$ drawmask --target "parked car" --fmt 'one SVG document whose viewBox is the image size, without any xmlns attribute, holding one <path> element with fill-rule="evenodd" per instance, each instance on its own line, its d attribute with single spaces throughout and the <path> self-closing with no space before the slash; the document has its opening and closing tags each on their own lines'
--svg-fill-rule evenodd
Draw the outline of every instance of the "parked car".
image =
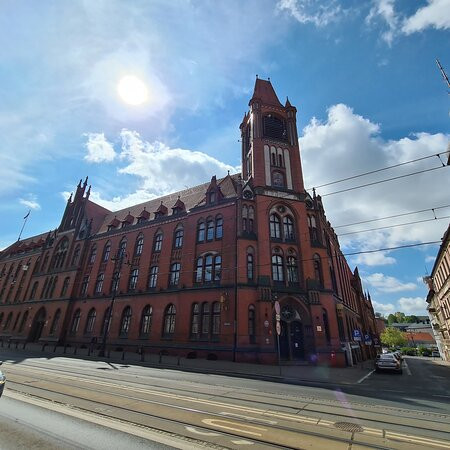
<svg viewBox="0 0 450 450">
<path fill-rule="evenodd" d="M 434 357 L 438 357 L 439 359 L 440 355 L 440 354 L 438 350 L 433 350 L 431 356 Z"/>
<path fill-rule="evenodd" d="M 401 352 L 399 351 L 395 351 L 391 353 L 397 358 L 398 360 L 399 358 L 400 363 L 403 359 L 403 356 Z"/>
<path fill-rule="evenodd" d="M 375 372 L 388 371 L 393 371 L 400 374 L 402 373 L 402 363 L 400 359 L 391 353 L 386 353 L 388 354 L 383 354 L 379 355 L 375 361 Z"/>
<path fill-rule="evenodd" d="M 1 398 L 4 389 L 6 378 L 0 370 L 0 396 Z M 2 364 L 1 360 L 0 362 L 0 366 Z"/>
</svg>

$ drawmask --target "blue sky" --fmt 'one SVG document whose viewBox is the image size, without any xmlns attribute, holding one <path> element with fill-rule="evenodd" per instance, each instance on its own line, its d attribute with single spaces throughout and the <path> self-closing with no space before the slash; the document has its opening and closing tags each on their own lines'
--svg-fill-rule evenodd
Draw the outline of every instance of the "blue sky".
<svg viewBox="0 0 450 450">
<path fill-rule="evenodd" d="M 0 212 L 4 218 L 0 230 L 0 249 L 15 241 L 28 208 L 33 209 L 24 233 L 26 237 L 58 226 L 67 196 L 81 178 L 89 174 L 93 200 L 113 210 L 209 180 L 212 174 L 222 175 L 240 166 L 239 126 L 257 75 L 270 78 L 281 100 L 288 98 L 297 107 L 302 161 L 307 186 L 315 186 L 328 181 L 446 150 L 449 136 L 449 96 L 435 63 L 436 56 L 449 69 L 450 0 L 411 1 L 407 0 L 341 1 L 285 0 L 223 1 L 49 1 L 0 1 Z M 449 170 L 443 169 L 402 180 L 323 198 L 328 217 L 334 226 L 449 204 Z M 426 290 L 420 278 L 431 269 L 437 245 L 350 257 L 352 267 L 357 264 L 379 312 L 423 313 Z M 449 222 L 445 219 L 418 225 L 341 237 L 344 252 L 440 240 Z M 118 82 L 127 74 L 141 79 L 148 88 L 148 100 L 139 106 L 128 105 L 117 93 Z M 398 220 L 336 230 L 343 232 L 434 217 L 428 212 Z M 440 164 L 437 159 L 384 173 L 389 177 Z M 449 208 L 438 210 L 438 217 L 450 215 Z"/>
</svg>

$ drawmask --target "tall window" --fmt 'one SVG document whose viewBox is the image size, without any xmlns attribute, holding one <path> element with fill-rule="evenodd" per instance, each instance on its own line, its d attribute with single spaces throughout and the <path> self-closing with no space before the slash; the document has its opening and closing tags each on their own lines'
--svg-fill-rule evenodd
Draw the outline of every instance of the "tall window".
<svg viewBox="0 0 450 450">
<path fill-rule="evenodd" d="M 205 282 L 220 281 L 221 277 L 222 260 L 220 255 L 215 256 L 211 254 L 206 255 L 198 258 L 196 263 L 195 280 L 198 283 Z"/>
<path fill-rule="evenodd" d="M 214 259 L 214 269 L 213 267 L 214 275 L 214 281 L 220 281 L 221 277 L 221 274 L 222 260 L 220 255 L 216 255 Z"/>
<path fill-rule="evenodd" d="M 289 216 L 285 216 L 283 219 L 283 227 L 284 239 L 287 240 L 294 240 L 295 237 L 294 232 L 293 219 Z"/>
<path fill-rule="evenodd" d="M 159 270 L 157 266 L 154 266 L 150 268 L 149 278 L 148 287 L 151 288 L 155 288 L 157 284 L 158 273 L 158 269 Z"/>
<path fill-rule="evenodd" d="M 105 332 L 105 329 L 106 327 L 109 332 L 110 324 L 110 307 L 108 307 L 105 311 L 104 315 L 100 334 L 103 336 Z"/>
<path fill-rule="evenodd" d="M 163 235 L 161 232 L 158 232 L 155 236 L 154 241 L 154 245 L 153 250 L 156 252 L 160 252 L 162 247 Z"/>
<path fill-rule="evenodd" d="M 111 286 L 111 291 L 112 293 L 116 293 L 118 291 L 120 283 L 120 273 L 121 272 L 117 271 L 113 273 L 113 274 Z"/>
<path fill-rule="evenodd" d="M 310 239 L 312 242 L 318 242 L 318 238 L 319 236 L 317 230 L 316 220 L 315 216 L 308 216 L 308 225 L 309 229 Z"/>
<path fill-rule="evenodd" d="M 55 251 L 55 253 L 53 257 L 52 267 L 57 268 L 63 267 L 65 260 L 67 252 L 68 246 L 68 241 L 67 237 L 64 237 L 59 243 Z"/>
<path fill-rule="evenodd" d="M 74 266 L 78 264 L 78 262 L 80 254 L 80 247 L 81 246 L 77 245 L 74 251 L 74 253 L 72 259 L 72 265 Z"/>
<path fill-rule="evenodd" d="M 35 298 L 39 283 L 36 280 L 33 285 L 30 293 L 29 300 L 31 300 L 35 299 Z"/>
<path fill-rule="evenodd" d="M 213 271 L 213 256 L 211 255 L 206 255 L 204 259 L 205 263 L 204 264 L 204 282 L 208 282 L 212 281 Z"/>
<path fill-rule="evenodd" d="M 174 248 L 181 248 L 183 245 L 184 230 L 181 228 L 180 228 L 175 231 L 174 240 Z"/>
<path fill-rule="evenodd" d="M 59 322 L 61 314 L 61 310 L 59 309 L 56 310 L 51 326 L 49 335 L 54 335 L 58 327 Z"/>
<path fill-rule="evenodd" d="M 196 271 L 196 276 L 195 278 L 197 283 L 199 283 L 203 281 L 203 257 L 199 257 L 197 260 Z"/>
<path fill-rule="evenodd" d="M 201 333 L 204 337 L 209 335 L 210 327 L 210 307 L 209 303 L 205 302 L 202 305 L 202 316 Z"/>
<path fill-rule="evenodd" d="M 214 302 L 212 308 L 212 335 L 219 335 L 220 333 L 220 319 L 221 307 L 219 302 Z"/>
<path fill-rule="evenodd" d="M 253 305 L 249 305 L 248 310 L 248 331 L 250 343 L 254 343 L 255 341 L 256 330 L 255 327 L 256 321 L 255 306 Z"/>
<path fill-rule="evenodd" d="M 65 277 L 64 282 L 63 280 L 63 285 L 62 287 L 60 296 L 63 297 L 67 294 L 68 289 L 70 281 L 70 277 Z"/>
<path fill-rule="evenodd" d="M 191 335 L 194 336 L 198 335 L 199 333 L 200 310 L 199 304 L 195 302 L 192 306 L 191 325 Z"/>
<path fill-rule="evenodd" d="M 270 237 L 273 238 L 280 239 L 281 237 L 280 224 L 280 220 L 279 216 L 275 214 L 271 214 L 270 217 Z"/>
<path fill-rule="evenodd" d="M 214 238 L 214 221 L 211 219 L 210 218 L 207 222 L 207 234 L 206 236 L 207 240 L 213 240 Z"/>
<path fill-rule="evenodd" d="M 146 305 L 143 310 L 142 312 L 140 328 L 140 335 L 141 337 L 145 337 L 149 335 L 150 333 L 152 321 L 152 308 L 150 305 Z"/>
<path fill-rule="evenodd" d="M 77 309 L 74 314 L 70 330 L 72 334 L 76 334 L 78 330 L 81 316 L 81 312 L 80 309 Z"/>
<path fill-rule="evenodd" d="M 127 337 L 130 327 L 131 319 L 132 315 L 132 311 L 130 306 L 128 306 L 123 309 L 121 320 L 119 335 L 121 337 Z"/>
<path fill-rule="evenodd" d="M 136 289 L 137 285 L 139 271 L 140 270 L 136 268 L 131 271 L 129 282 L 129 291 L 133 291 Z"/>
<path fill-rule="evenodd" d="M 135 250 L 135 254 L 136 256 L 140 256 L 142 254 L 143 248 L 144 239 L 142 235 L 138 236 L 138 237 L 136 241 Z"/>
<path fill-rule="evenodd" d="M 197 230 L 197 241 L 199 242 L 203 242 L 205 239 L 205 224 L 204 222 L 200 222 L 198 225 Z"/>
<path fill-rule="evenodd" d="M 173 286 L 174 286 L 178 285 L 180 276 L 181 264 L 179 263 L 173 263 L 170 268 L 169 284 Z"/>
<path fill-rule="evenodd" d="M 126 238 L 124 238 L 120 241 L 119 245 L 118 256 L 119 258 L 123 258 L 125 257 L 127 242 Z"/>
<path fill-rule="evenodd" d="M 102 260 L 103 262 L 107 262 L 109 260 L 111 249 L 111 245 L 109 241 L 105 244 L 105 246 L 103 251 L 103 255 Z"/>
<path fill-rule="evenodd" d="M 53 298 L 54 291 L 56 284 L 58 280 L 58 277 L 56 276 L 51 279 L 48 287 L 48 298 Z"/>
<path fill-rule="evenodd" d="M 223 218 L 219 216 L 217 218 L 216 216 L 215 235 L 216 239 L 221 239 L 223 236 Z"/>
<path fill-rule="evenodd" d="M 4 330 L 6 330 L 8 329 L 10 325 L 12 320 L 13 314 L 14 313 L 10 312 L 7 317 L 7 318 L 3 327 Z"/>
<path fill-rule="evenodd" d="M 272 275 L 273 281 L 278 282 L 283 282 L 284 280 L 283 263 L 283 258 L 279 255 L 273 255 L 272 258 Z"/>
<path fill-rule="evenodd" d="M 165 309 L 163 326 L 163 333 L 164 337 L 172 337 L 174 333 L 175 329 L 176 309 L 174 305 L 173 304 L 169 304 Z"/>
<path fill-rule="evenodd" d="M 321 259 L 319 255 L 315 254 L 313 258 L 314 275 L 315 279 L 319 282 L 320 286 L 323 287 L 322 266 L 321 263 Z"/>
<path fill-rule="evenodd" d="M 87 276 L 84 276 L 81 287 L 81 293 L 80 291 L 81 296 L 86 296 L 87 294 L 88 287 L 89 281 L 89 275 L 85 275 Z"/>
<path fill-rule="evenodd" d="M 95 288 L 95 294 L 100 294 L 102 293 L 104 278 L 104 274 L 102 273 L 100 273 L 97 278 Z"/>
<path fill-rule="evenodd" d="M 248 250 L 247 257 L 247 278 L 250 282 L 251 281 L 254 279 L 254 259 L 253 254 L 249 251 Z"/>
<path fill-rule="evenodd" d="M 88 313 L 87 319 L 86 321 L 85 334 L 88 334 L 93 332 L 95 322 L 96 318 L 96 312 L 95 308 L 91 308 Z"/>
<path fill-rule="evenodd" d="M 287 261 L 287 272 L 288 282 L 291 283 L 298 283 L 299 279 L 298 274 L 298 268 L 297 261 L 296 257 L 292 256 L 288 256 Z"/>
<path fill-rule="evenodd" d="M 97 246 L 94 244 L 91 249 L 89 259 L 89 264 L 93 264 L 95 261 L 96 256 L 97 252 Z"/>
<path fill-rule="evenodd" d="M 18 333 L 22 333 L 26 324 L 28 317 L 28 311 L 25 311 L 24 316 L 23 314 L 22 318 L 18 331 Z"/>
</svg>

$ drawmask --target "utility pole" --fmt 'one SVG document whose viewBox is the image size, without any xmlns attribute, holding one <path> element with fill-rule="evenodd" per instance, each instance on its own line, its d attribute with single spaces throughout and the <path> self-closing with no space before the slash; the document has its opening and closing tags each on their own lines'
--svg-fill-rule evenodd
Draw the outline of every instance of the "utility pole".
<svg viewBox="0 0 450 450">
<path fill-rule="evenodd" d="M 436 62 L 439 69 L 443 78 L 446 83 L 448 88 L 450 88 L 450 82 L 448 77 L 446 73 L 439 60 L 437 59 L 436 58 Z M 449 93 L 450 95 L 450 92 Z"/>
</svg>

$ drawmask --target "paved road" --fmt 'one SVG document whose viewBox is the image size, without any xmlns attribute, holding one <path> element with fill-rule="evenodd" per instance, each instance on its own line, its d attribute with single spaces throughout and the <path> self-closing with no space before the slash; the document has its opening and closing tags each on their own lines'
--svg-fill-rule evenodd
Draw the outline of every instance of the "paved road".
<svg viewBox="0 0 450 450">
<path fill-rule="evenodd" d="M 140 430 L 157 430 L 165 436 L 179 435 L 191 440 L 190 445 L 204 441 L 222 448 L 240 448 L 253 445 L 259 448 L 359 448 L 432 448 L 450 448 L 450 405 L 445 395 L 449 368 L 418 359 L 407 359 L 404 375 L 372 374 L 361 383 L 343 388 L 300 386 L 213 375 L 201 375 L 171 370 L 155 369 L 68 358 L 31 358 L 15 357 L 13 353 L 2 356 L 6 361 L 3 367 L 8 379 L 4 397 L 0 402 L 0 409 L 10 390 L 15 396 L 17 391 L 53 401 L 50 406 L 71 405 L 70 411 L 94 411 L 98 417 L 118 419 L 140 425 Z M 136 442 L 114 448 L 139 448 L 140 443 Z M 447 379 L 429 377 L 444 377 L 446 373 Z"/>
</svg>

